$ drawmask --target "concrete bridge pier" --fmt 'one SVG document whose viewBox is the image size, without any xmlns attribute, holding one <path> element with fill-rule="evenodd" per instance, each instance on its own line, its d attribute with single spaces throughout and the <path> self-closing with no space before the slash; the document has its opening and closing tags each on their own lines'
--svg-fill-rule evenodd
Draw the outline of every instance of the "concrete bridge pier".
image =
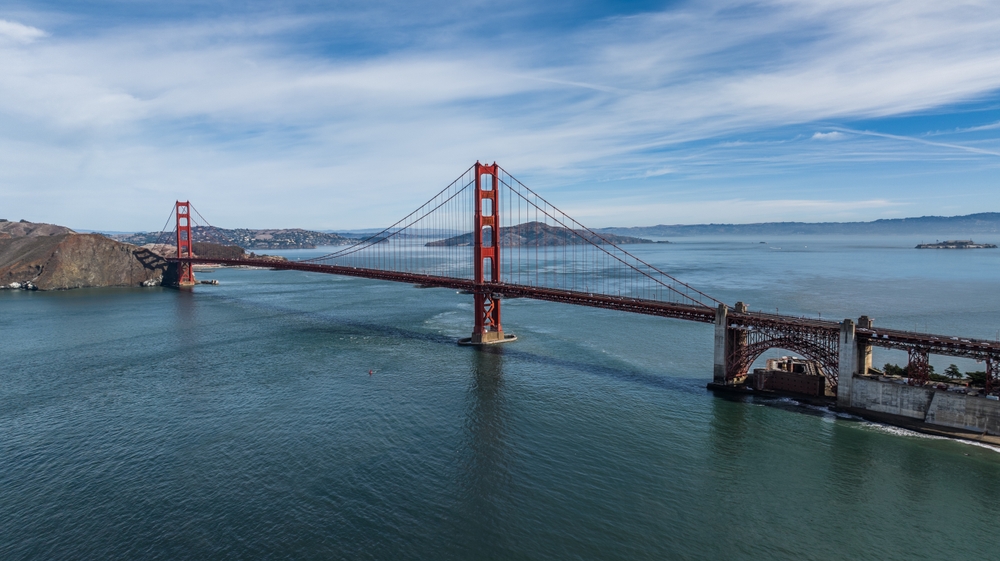
<svg viewBox="0 0 1000 561">
<path fill-rule="evenodd" d="M 728 307 L 724 304 L 720 303 L 717 308 L 715 320 L 714 355 L 713 384 L 723 385 L 726 383 L 728 340 Z"/>
<path fill-rule="evenodd" d="M 732 369 L 733 358 L 747 345 L 747 333 L 744 329 L 730 328 L 728 324 L 728 306 L 720 303 L 716 311 L 715 328 L 714 360 L 713 383 L 722 385 L 735 381 L 729 379 L 728 375 Z M 747 313 L 747 306 L 742 302 L 737 302 L 734 311 L 738 313 Z"/>
<path fill-rule="evenodd" d="M 858 372 L 859 356 L 855 330 L 855 323 L 849 319 L 845 319 L 841 324 L 839 343 L 837 402 L 838 407 L 851 407 L 851 391 L 854 375 Z"/>
<path fill-rule="evenodd" d="M 864 375 L 868 373 L 872 366 L 872 345 L 870 340 L 866 338 L 860 339 L 856 338 L 858 347 L 858 359 L 859 363 L 858 370 L 859 374 Z M 873 327 L 873 321 L 868 315 L 863 315 L 858 319 L 857 328 L 870 329 Z"/>
<path fill-rule="evenodd" d="M 867 374 L 872 365 L 872 348 L 871 341 L 866 338 L 859 339 L 856 334 L 856 328 L 870 329 L 873 324 L 872 319 L 867 316 L 860 316 L 857 326 L 851 319 L 845 319 L 841 324 L 839 343 L 837 402 L 838 407 L 851 407 L 851 394 L 854 376 Z"/>
</svg>

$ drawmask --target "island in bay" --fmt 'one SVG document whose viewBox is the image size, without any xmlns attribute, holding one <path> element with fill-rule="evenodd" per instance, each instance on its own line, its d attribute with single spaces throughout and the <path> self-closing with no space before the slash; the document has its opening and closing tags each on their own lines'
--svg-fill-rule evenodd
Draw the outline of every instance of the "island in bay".
<svg viewBox="0 0 1000 561">
<path fill-rule="evenodd" d="M 996 244 L 979 244 L 975 243 L 971 240 L 947 240 L 947 241 L 917 245 L 915 249 L 994 249 L 998 247 Z"/>
<path fill-rule="evenodd" d="M 622 245 L 627 244 L 656 243 L 651 240 L 637 237 L 620 235 L 608 232 L 597 233 L 584 229 L 574 229 L 558 227 L 539 222 L 533 221 L 512 226 L 500 228 L 499 245 L 509 247 L 527 246 L 538 247 L 589 244 L 601 245 L 606 244 Z M 440 240 L 430 241 L 424 245 L 430 247 L 468 246 L 473 244 L 473 234 L 469 232 Z"/>
</svg>

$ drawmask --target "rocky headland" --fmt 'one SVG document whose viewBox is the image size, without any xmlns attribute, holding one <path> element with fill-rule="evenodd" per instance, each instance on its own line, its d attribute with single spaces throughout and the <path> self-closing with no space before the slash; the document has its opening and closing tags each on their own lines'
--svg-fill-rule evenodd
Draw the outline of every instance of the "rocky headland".
<svg viewBox="0 0 1000 561">
<path fill-rule="evenodd" d="M 140 246 L 116 240 L 100 234 L 81 234 L 62 226 L 50 224 L 0 220 L 0 289 L 45 290 L 57 290 L 90 287 L 131 287 L 168 285 L 176 276 L 176 267 L 164 258 L 176 255 L 176 246 L 168 244 L 148 244 Z M 280 261 L 286 258 L 246 253 L 242 247 L 195 241 L 193 245 L 193 256 L 202 258 L 235 260 L 247 258 L 270 261 Z"/>
<path fill-rule="evenodd" d="M 45 290 L 54 290 L 88 287 L 129 286 L 151 286 L 161 284 L 169 264 L 160 256 L 147 249 L 115 241 L 98 234 L 70 233 L 42 234 L 13 236 L 0 240 L 0 287 Z M 47 230 L 42 227 L 34 232 Z"/>
</svg>

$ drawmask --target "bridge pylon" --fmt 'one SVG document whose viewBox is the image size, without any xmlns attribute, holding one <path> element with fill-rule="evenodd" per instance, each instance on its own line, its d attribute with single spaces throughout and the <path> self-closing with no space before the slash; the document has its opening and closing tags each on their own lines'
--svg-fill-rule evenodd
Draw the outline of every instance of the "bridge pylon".
<svg viewBox="0 0 1000 561">
<path fill-rule="evenodd" d="M 473 199 L 475 203 L 473 240 L 474 250 L 474 304 L 475 324 L 471 338 L 459 340 L 460 344 L 483 345 L 502 343 L 516 340 L 516 335 L 504 334 L 501 322 L 501 299 L 494 289 L 496 284 L 500 282 L 500 242 L 499 167 L 495 162 L 491 165 L 484 165 L 477 161 L 474 167 L 475 183 L 475 191 Z"/>
<path fill-rule="evenodd" d="M 191 231 L 190 202 L 176 201 L 175 212 L 176 217 L 177 267 L 177 285 L 183 287 L 192 286 L 196 283 L 190 259 L 194 257 L 193 250 L 193 240 Z"/>
</svg>

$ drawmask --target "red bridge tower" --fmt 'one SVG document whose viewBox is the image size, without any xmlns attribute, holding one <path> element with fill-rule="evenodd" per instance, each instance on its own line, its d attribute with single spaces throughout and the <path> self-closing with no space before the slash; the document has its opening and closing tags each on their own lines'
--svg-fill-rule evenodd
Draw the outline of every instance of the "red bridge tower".
<svg viewBox="0 0 1000 561">
<path fill-rule="evenodd" d="M 192 248 L 193 241 L 191 233 L 190 210 L 190 205 L 189 201 L 183 202 L 177 200 L 175 209 L 176 220 L 178 271 L 178 286 L 191 286 L 196 283 L 191 263 L 184 259 L 190 259 L 194 256 Z"/>
<path fill-rule="evenodd" d="M 500 282 L 500 267 L 499 166 L 495 163 L 491 165 L 484 165 L 477 162 L 474 167 L 475 178 L 474 249 L 474 279 L 476 287 L 474 291 L 474 304 L 475 324 L 471 339 L 461 341 L 467 344 L 492 344 L 515 340 L 516 336 L 504 334 L 501 324 L 501 301 L 491 285 Z"/>
</svg>

